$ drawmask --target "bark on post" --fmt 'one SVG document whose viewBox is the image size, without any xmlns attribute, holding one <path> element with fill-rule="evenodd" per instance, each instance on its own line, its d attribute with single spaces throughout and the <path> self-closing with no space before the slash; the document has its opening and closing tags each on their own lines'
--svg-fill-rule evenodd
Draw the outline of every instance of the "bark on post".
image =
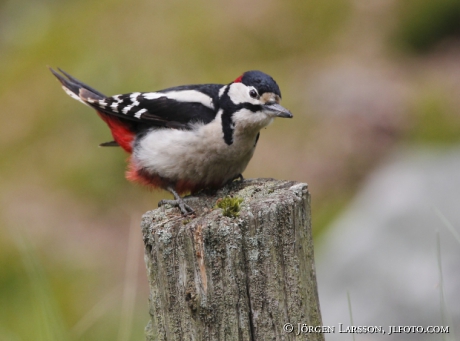
<svg viewBox="0 0 460 341">
<path fill-rule="evenodd" d="M 202 194 L 190 204 L 197 212 L 197 217 L 193 219 L 180 217 L 177 209 L 161 208 L 146 213 L 143 217 L 142 225 L 145 247 L 145 257 L 150 287 L 150 311 L 151 319 L 146 329 L 146 341 L 161 340 L 254 340 L 324 340 L 322 333 L 298 333 L 298 324 L 321 326 L 321 319 L 318 298 L 311 231 L 310 208 L 310 198 L 306 184 L 268 179 L 256 179 L 235 182 L 213 194 Z M 238 217 L 223 216 L 223 210 L 215 207 L 217 200 L 229 196 L 243 198 Z M 294 329 L 290 332 L 282 327 L 291 323 Z"/>
</svg>

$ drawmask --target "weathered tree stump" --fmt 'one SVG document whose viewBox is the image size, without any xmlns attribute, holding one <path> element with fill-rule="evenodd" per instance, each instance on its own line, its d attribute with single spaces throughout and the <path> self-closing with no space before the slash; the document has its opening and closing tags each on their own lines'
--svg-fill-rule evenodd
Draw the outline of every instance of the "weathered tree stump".
<svg viewBox="0 0 460 341">
<path fill-rule="evenodd" d="M 310 213 L 310 198 L 306 184 L 289 181 L 278 181 L 271 179 L 257 179 L 236 182 L 212 194 L 204 193 L 197 196 L 197 200 L 189 203 L 198 212 L 195 219 L 181 217 L 177 208 L 161 208 L 148 212 L 143 216 L 142 227 L 145 245 L 145 257 L 150 287 L 150 311 L 151 319 L 146 329 L 147 341 L 160 340 L 260 340 L 325 340 L 321 333 L 298 333 L 298 324 L 321 326 L 312 241 Z M 238 216 L 224 216 L 221 208 L 215 208 L 216 200 L 229 196 L 243 198 Z M 294 327 L 289 331 L 288 322 Z"/>
</svg>

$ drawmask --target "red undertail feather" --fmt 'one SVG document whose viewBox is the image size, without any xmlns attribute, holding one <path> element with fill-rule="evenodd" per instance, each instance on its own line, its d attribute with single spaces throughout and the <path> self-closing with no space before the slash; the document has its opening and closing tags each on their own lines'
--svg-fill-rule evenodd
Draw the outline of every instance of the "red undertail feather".
<svg viewBox="0 0 460 341">
<path fill-rule="evenodd" d="M 135 166 L 130 157 L 128 168 L 126 172 L 126 179 L 132 182 L 138 183 L 152 189 L 167 189 L 168 186 L 172 186 L 177 193 L 181 195 L 189 193 L 193 194 L 205 188 L 219 188 L 223 184 L 215 185 L 205 185 L 201 183 L 198 183 L 187 180 L 170 181 L 170 180 L 163 178 L 158 175 L 149 173 L 143 169 L 139 169 Z"/>
<path fill-rule="evenodd" d="M 105 114 L 98 111 L 99 116 L 103 119 L 109 127 L 111 131 L 113 137 L 116 142 L 128 153 L 132 153 L 132 143 L 134 139 L 135 134 L 130 130 L 126 124 L 116 117 L 110 116 Z"/>
<path fill-rule="evenodd" d="M 129 160 L 128 168 L 125 175 L 126 179 L 132 182 L 138 183 L 145 186 L 149 187 L 153 189 L 158 188 L 166 188 L 167 184 L 164 179 L 159 176 L 153 176 L 149 174 L 143 169 L 138 169 L 132 161 L 131 156 Z"/>
</svg>

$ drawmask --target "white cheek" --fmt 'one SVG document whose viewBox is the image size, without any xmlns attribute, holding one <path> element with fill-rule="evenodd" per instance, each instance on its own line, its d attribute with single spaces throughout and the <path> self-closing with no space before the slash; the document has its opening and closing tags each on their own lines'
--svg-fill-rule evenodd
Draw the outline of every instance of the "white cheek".
<svg viewBox="0 0 460 341">
<path fill-rule="evenodd" d="M 246 103 L 250 103 L 256 105 L 260 105 L 260 101 L 249 96 L 249 90 L 250 90 L 247 86 L 242 83 L 235 83 L 231 84 L 229 89 L 228 94 L 230 98 L 234 104 Z"/>
<path fill-rule="evenodd" d="M 239 133 L 241 131 L 251 131 L 256 132 L 272 123 L 273 117 L 270 116 L 261 111 L 256 112 L 252 112 L 246 109 L 242 109 L 233 114 L 233 120 L 235 123 L 236 133 Z"/>
</svg>

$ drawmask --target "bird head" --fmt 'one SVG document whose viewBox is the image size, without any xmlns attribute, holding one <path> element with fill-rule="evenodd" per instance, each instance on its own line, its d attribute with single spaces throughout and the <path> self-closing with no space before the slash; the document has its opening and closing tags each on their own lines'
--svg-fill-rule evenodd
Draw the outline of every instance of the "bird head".
<svg viewBox="0 0 460 341">
<path fill-rule="evenodd" d="M 230 84 L 228 92 L 229 97 L 232 102 L 237 105 L 242 105 L 246 108 L 254 112 L 263 113 L 269 118 L 281 117 L 284 118 L 292 118 L 293 116 L 291 112 L 282 106 L 280 105 L 281 95 L 280 89 L 274 79 L 270 76 L 260 71 L 247 71 Z"/>
</svg>

